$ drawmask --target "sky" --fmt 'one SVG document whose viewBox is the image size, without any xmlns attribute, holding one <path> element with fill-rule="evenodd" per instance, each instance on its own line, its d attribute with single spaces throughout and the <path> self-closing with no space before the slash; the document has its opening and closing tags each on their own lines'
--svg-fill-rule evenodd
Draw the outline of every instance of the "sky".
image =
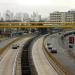
<svg viewBox="0 0 75 75">
<path fill-rule="evenodd" d="M 74 11 L 75 7 L 75 0 L 0 0 L 0 12 L 2 13 L 6 11 L 6 10 L 10 10 L 15 13 L 18 12 L 27 12 L 27 13 L 31 14 L 34 12 L 32 11 L 37 12 L 40 14 L 44 17 L 49 16 L 49 12 L 50 13 L 54 11 L 67 11 L 71 9 L 73 9 Z"/>
</svg>

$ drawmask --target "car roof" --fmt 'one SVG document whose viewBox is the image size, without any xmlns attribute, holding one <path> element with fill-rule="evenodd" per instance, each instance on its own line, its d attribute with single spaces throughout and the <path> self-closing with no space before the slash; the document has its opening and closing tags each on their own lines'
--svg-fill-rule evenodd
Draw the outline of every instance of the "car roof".
<svg viewBox="0 0 75 75">
<path fill-rule="evenodd" d="M 49 45 L 48 47 L 53 47 L 53 45 Z"/>
</svg>

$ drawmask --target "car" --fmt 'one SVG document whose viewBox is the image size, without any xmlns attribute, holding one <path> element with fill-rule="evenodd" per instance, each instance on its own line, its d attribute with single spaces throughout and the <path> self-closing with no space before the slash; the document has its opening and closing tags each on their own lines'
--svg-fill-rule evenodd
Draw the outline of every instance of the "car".
<svg viewBox="0 0 75 75">
<path fill-rule="evenodd" d="M 69 45 L 69 48 L 73 48 L 73 45 Z"/>
<path fill-rule="evenodd" d="M 56 48 L 52 48 L 51 53 L 57 53 L 57 49 Z"/>
<path fill-rule="evenodd" d="M 48 48 L 50 50 L 52 50 L 53 46 L 51 45 L 49 45 Z"/>
<path fill-rule="evenodd" d="M 61 32 L 57 33 L 60 34 L 61 34 Z"/>
<path fill-rule="evenodd" d="M 13 44 L 12 47 L 12 49 L 16 49 L 20 46 L 17 44 Z"/>
<path fill-rule="evenodd" d="M 47 43 L 47 46 L 51 45 L 51 43 Z"/>
</svg>

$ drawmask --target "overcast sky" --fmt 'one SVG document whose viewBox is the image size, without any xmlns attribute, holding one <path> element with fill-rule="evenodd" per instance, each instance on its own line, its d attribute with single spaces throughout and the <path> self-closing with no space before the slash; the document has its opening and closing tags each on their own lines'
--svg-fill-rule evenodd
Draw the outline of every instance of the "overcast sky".
<svg viewBox="0 0 75 75">
<path fill-rule="evenodd" d="M 9 9 L 14 12 L 26 12 L 30 14 L 32 14 L 33 11 L 37 12 L 35 11 L 39 12 L 38 13 L 43 15 L 44 16 L 48 16 L 50 12 L 57 11 L 67 11 L 71 9 L 75 9 L 75 0 L 0 0 L 0 12 L 3 12 L 7 10 L 8 9 Z"/>
</svg>

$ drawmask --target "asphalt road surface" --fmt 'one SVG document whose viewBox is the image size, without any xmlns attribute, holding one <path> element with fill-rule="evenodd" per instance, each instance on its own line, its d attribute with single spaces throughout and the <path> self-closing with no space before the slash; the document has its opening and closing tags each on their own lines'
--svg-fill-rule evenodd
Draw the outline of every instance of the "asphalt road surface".
<svg viewBox="0 0 75 75">
<path fill-rule="evenodd" d="M 39 75 L 59 75 L 57 73 L 51 65 L 47 59 L 43 51 L 42 45 L 43 43 L 43 38 L 45 37 L 42 37 L 36 41 L 35 42 L 33 45 L 32 50 L 32 56 L 35 67 L 38 74 Z"/>
<path fill-rule="evenodd" d="M 9 48 L 7 53 L 5 55 L 0 62 L 0 75 L 13 75 L 14 73 L 15 66 L 14 65 L 15 61 L 14 63 L 16 56 L 17 58 L 18 51 L 19 53 L 20 49 L 21 51 L 24 44 L 27 40 L 29 40 L 30 37 L 26 38 L 23 38 L 25 39 L 19 40 L 17 43 L 21 46 L 17 49 L 12 49 L 11 47 Z"/>
<path fill-rule="evenodd" d="M 75 75 L 75 62 L 73 58 L 68 54 L 66 49 L 62 48 L 62 47 L 59 41 L 59 34 L 55 34 L 50 36 L 46 39 L 45 43 L 46 41 L 46 46 L 47 48 L 47 43 L 51 43 L 53 46 L 53 47 L 57 49 L 57 54 L 53 54 L 54 57 L 62 64 L 67 68 L 67 70 L 71 72 L 73 74 L 71 75 Z"/>
<path fill-rule="evenodd" d="M 5 38 L 1 41 L 0 42 L 0 48 L 2 48 L 10 42 L 14 40 L 15 39 L 17 38 Z"/>
</svg>

